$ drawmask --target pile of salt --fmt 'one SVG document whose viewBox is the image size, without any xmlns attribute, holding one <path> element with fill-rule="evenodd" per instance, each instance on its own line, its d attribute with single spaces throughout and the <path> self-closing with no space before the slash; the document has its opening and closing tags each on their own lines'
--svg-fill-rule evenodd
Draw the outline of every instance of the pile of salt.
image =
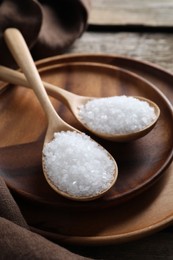
<svg viewBox="0 0 173 260">
<path fill-rule="evenodd" d="M 156 116 L 154 108 L 149 105 L 148 102 L 139 100 L 139 99 L 133 97 L 129 97 L 125 96 L 117 96 L 106 98 L 92 99 L 94 100 L 89 101 L 84 105 L 80 107 L 79 114 L 83 123 L 91 129 L 97 132 L 109 134 L 124 134 L 133 133 L 141 130 L 150 125 L 155 120 Z"/>
<path fill-rule="evenodd" d="M 52 141 L 45 145 L 43 150 L 45 167 L 47 172 L 48 177 L 52 183 L 62 191 L 75 196 L 94 196 L 105 190 L 109 188 L 114 177 L 115 167 L 114 161 L 110 157 L 106 150 L 105 150 L 95 142 L 91 138 L 84 134 L 80 134 L 76 132 L 69 131 L 65 132 L 64 131 L 55 133 L 54 138 Z"/>
</svg>

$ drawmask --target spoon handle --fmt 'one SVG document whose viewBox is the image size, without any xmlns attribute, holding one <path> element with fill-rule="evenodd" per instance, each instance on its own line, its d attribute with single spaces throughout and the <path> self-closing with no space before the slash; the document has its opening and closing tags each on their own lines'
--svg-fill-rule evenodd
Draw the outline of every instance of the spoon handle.
<svg viewBox="0 0 173 260">
<path fill-rule="evenodd" d="M 47 93 L 51 96 L 58 99 L 64 103 L 72 110 L 72 105 L 74 101 L 78 99 L 78 100 L 83 98 L 77 95 L 59 87 L 51 84 L 47 82 L 42 81 Z M 30 84 L 29 83 L 26 79 L 23 73 L 20 72 L 6 67 L 1 65 L 0 66 L 0 80 L 11 83 L 16 85 L 20 85 L 25 87 L 30 88 Z"/>
<path fill-rule="evenodd" d="M 16 61 L 23 71 L 28 81 L 28 82 L 32 87 L 40 102 L 47 116 L 47 118 L 49 122 L 55 119 L 60 118 L 57 115 L 55 110 L 46 92 L 38 72 L 26 43 L 20 31 L 15 28 L 8 28 L 4 33 L 5 40 L 12 54 Z"/>
</svg>

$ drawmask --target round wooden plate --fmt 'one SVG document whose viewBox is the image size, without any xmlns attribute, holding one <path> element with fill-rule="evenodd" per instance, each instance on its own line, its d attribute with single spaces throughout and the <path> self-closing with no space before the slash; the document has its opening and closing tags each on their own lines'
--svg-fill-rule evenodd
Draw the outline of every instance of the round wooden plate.
<svg viewBox="0 0 173 260">
<path fill-rule="evenodd" d="M 57 64 L 53 57 L 51 65 L 51 58 L 48 62 L 38 63 L 40 73 L 43 80 L 62 87 L 77 94 L 100 97 L 118 95 L 129 95 L 142 96 L 150 99 L 156 102 L 161 110 L 161 115 L 157 124 L 153 130 L 147 135 L 139 140 L 128 143 L 116 143 L 102 140 L 93 136 L 91 137 L 96 140 L 108 150 L 113 155 L 117 162 L 119 169 L 119 173 L 118 180 L 112 189 L 103 197 L 97 200 L 89 202 L 78 202 L 70 201 L 58 195 L 49 187 L 44 178 L 41 167 L 41 152 L 44 136 L 46 129 L 46 121 L 42 110 L 32 91 L 19 86 L 7 86 L 8 88 L 0 97 L 0 121 L 1 119 L 0 134 L 1 138 L 0 143 L 0 173 L 4 178 L 11 190 L 32 201 L 51 205 L 56 207 L 75 208 L 79 210 L 109 207 L 128 200 L 137 195 L 156 181 L 170 164 L 173 152 L 173 118 L 171 106 L 169 102 L 165 97 L 157 88 L 147 81 L 134 74 L 118 68 L 108 65 L 89 63 L 86 62 Z M 51 99 L 57 111 L 64 120 L 83 131 L 84 131 L 65 106 L 54 99 Z"/>
<path fill-rule="evenodd" d="M 172 201 L 173 193 L 173 164 L 166 171 L 160 180 L 151 187 L 138 196 L 127 202 L 115 207 L 110 207 L 106 209 L 95 210 L 90 210 L 87 212 L 79 212 L 73 209 L 61 210 L 51 207 L 35 207 L 33 204 L 23 203 L 21 205 L 24 214 L 29 222 L 32 226 L 32 230 L 52 240 L 66 244 L 81 245 L 107 245 L 126 242 L 140 238 L 153 233 L 167 227 L 168 225 L 173 224 L 173 205 Z"/>
</svg>

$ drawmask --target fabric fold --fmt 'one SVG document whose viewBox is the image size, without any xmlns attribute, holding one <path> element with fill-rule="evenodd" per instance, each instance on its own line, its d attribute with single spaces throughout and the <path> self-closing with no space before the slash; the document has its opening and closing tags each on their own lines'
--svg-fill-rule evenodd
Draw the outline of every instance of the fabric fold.
<svg viewBox="0 0 173 260">
<path fill-rule="evenodd" d="M 19 29 L 23 35 L 30 49 L 34 45 L 37 40 L 40 30 L 42 22 L 42 13 L 40 7 L 40 6 L 37 2 L 30 0 L 24 0 L 26 1 L 20 0 L 4 0 L 0 5 L 0 60 L 0 64 L 7 66 L 13 67 L 17 67 L 15 62 L 7 48 L 5 41 L 3 36 L 4 30 L 11 27 Z"/>
<path fill-rule="evenodd" d="M 0 178 L 0 250 L 0 259 L 41 259 L 50 259 L 73 260 L 84 260 L 89 258 L 83 257 L 73 253 L 66 249 L 52 242 L 37 234 L 30 231 L 28 226 L 23 217 L 20 210 L 8 189 L 1 176 Z"/>
<path fill-rule="evenodd" d="M 1 54 L 0 64 L 15 68 L 17 66 L 8 50 L 3 37 L 3 33 L 6 28 L 13 27 L 18 28 L 22 33 L 28 45 L 35 60 L 63 53 L 86 29 L 90 7 L 90 0 L 60 0 L 56 1 L 52 0 L 39 0 L 41 1 L 33 0 L 4 0 L 0 2 L 0 56 Z"/>
<path fill-rule="evenodd" d="M 41 1 L 41 8 L 43 16 L 42 23 L 39 35 L 38 34 L 38 39 L 35 45 L 32 50 L 33 56 L 37 59 L 50 56 L 59 54 L 63 52 L 73 43 L 76 38 L 80 37 L 83 32 L 85 31 L 87 23 L 89 7 L 89 1 L 85 1 L 81 2 L 77 0 L 63 0 L 55 1 L 51 0 L 47 1 L 43 0 L 45 1 Z"/>
<path fill-rule="evenodd" d="M 8 220 L 13 222 L 18 225 L 25 228 L 29 229 L 27 224 L 22 215 L 21 214 L 19 207 L 18 207 L 10 193 L 6 186 L 6 185 L 1 176 L 0 179 L 0 217 L 2 217 Z"/>
</svg>

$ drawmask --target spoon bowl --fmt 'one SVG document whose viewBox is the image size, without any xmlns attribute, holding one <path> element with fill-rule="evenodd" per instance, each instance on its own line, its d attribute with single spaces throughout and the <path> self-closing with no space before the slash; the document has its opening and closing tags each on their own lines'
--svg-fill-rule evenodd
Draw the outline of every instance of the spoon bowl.
<svg viewBox="0 0 173 260">
<path fill-rule="evenodd" d="M 56 112 L 53 106 L 48 97 L 39 75 L 36 68 L 27 46 L 21 34 L 17 29 L 13 28 L 9 28 L 4 32 L 4 36 L 8 46 L 13 56 L 18 64 L 22 69 L 27 79 L 29 84 L 33 89 L 41 104 L 44 110 L 48 120 L 48 126 L 44 142 L 44 147 L 51 142 L 54 138 L 54 133 L 59 132 L 66 131 L 64 132 L 70 131 L 75 132 L 81 135 L 84 135 L 82 133 L 66 123 L 59 116 Z M 43 172 L 47 181 L 52 188 L 59 194 L 69 199 L 75 200 L 84 201 L 92 200 L 104 195 L 114 184 L 117 178 L 118 174 L 118 170 L 117 165 L 114 159 L 105 149 L 98 145 L 105 152 L 107 156 L 114 166 L 114 170 L 112 174 L 112 178 L 108 186 L 95 194 L 83 196 L 77 196 L 67 192 L 59 189 L 49 178 L 47 170 L 45 166 L 45 158 L 42 153 L 42 158 Z M 96 142 L 92 140 L 92 142 Z"/>
<path fill-rule="evenodd" d="M 130 141 L 135 140 L 144 136 L 152 130 L 157 122 L 159 118 L 160 114 L 160 110 L 156 103 L 146 98 L 139 96 L 133 96 L 138 100 L 147 102 L 154 110 L 155 114 L 155 119 L 148 125 L 139 131 L 122 134 L 117 134 L 105 133 L 97 131 L 87 125 L 82 119 L 80 115 L 80 107 L 84 106 L 88 102 L 97 98 L 93 97 L 90 97 L 78 95 L 70 92 L 66 90 L 52 84 L 46 82 L 42 82 L 48 94 L 53 97 L 58 99 L 64 103 L 70 110 L 81 125 L 95 135 L 101 138 L 117 142 L 126 142 Z M 30 85 L 23 74 L 18 71 L 13 70 L 5 67 L 0 65 L 0 79 L 17 85 L 21 85 L 26 87 L 30 87 Z M 122 71 L 127 77 L 130 76 L 137 79 L 139 83 L 143 80 L 135 76 L 128 72 Z M 119 68 L 113 69 L 117 71 L 118 74 Z M 103 66 L 96 64 L 101 68 Z M 87 66 L 87 63 L 84 64 Z M 79 63 L 75 63 L 76 65 Z"/>
</svg>

